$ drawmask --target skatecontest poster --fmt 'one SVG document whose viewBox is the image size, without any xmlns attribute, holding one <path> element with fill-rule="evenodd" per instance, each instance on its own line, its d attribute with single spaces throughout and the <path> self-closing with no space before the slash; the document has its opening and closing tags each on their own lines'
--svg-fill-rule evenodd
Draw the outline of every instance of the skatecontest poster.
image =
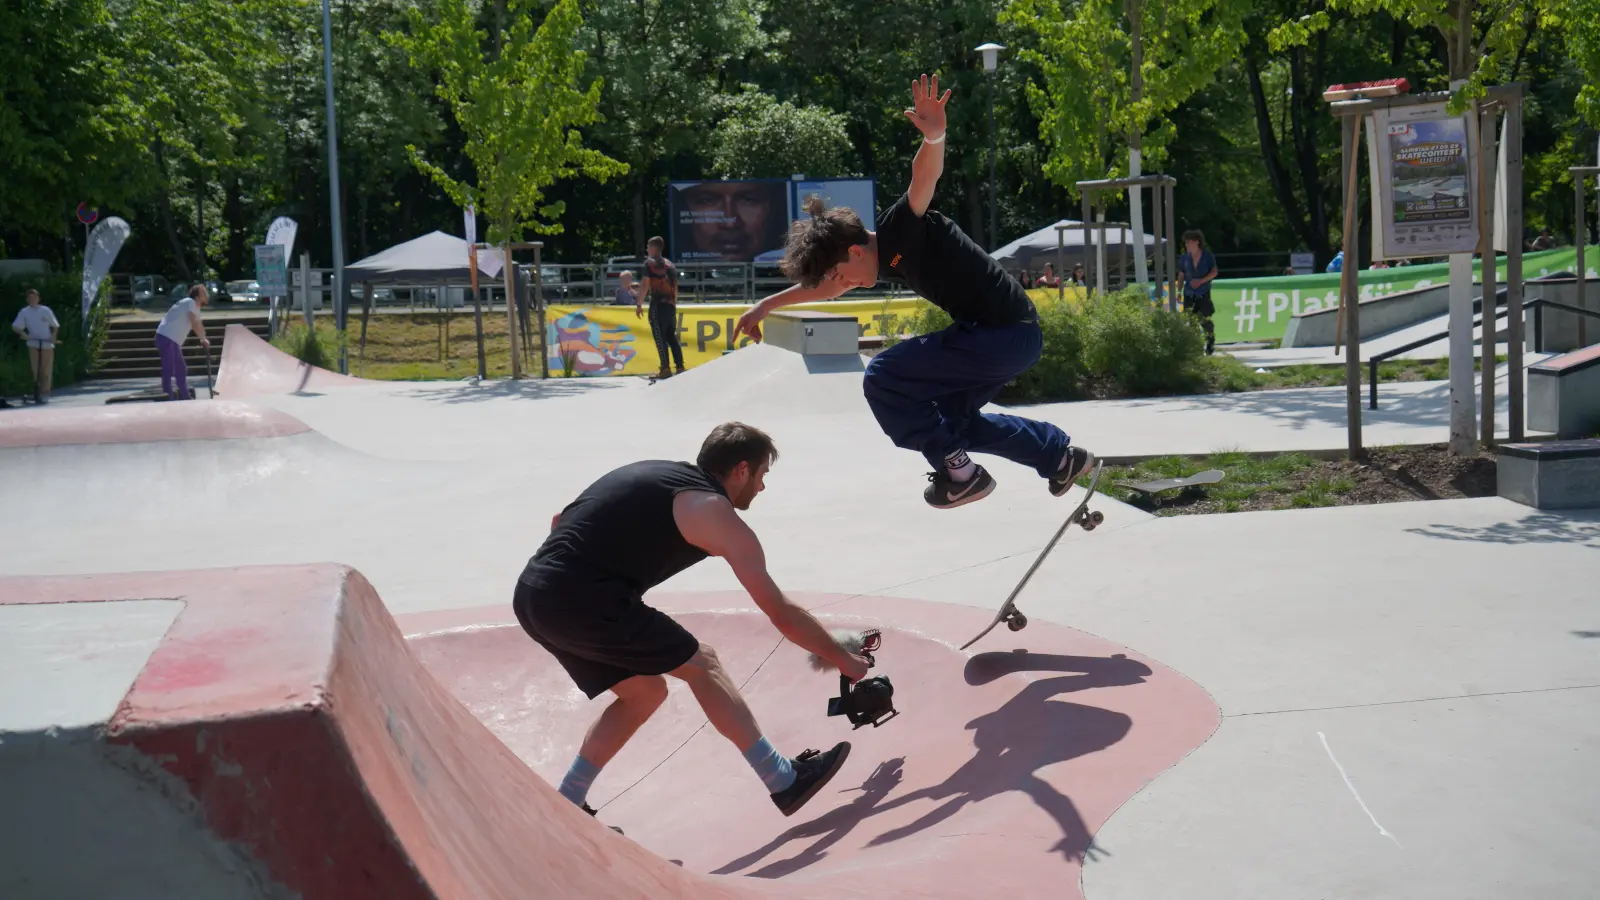
<svg viewBox="0 0 1600 900">
<path fill-rule="evenodd" d="M 1472 146 L 1476 131 L 1469 126 L 1469 116 L 1450 116 L 1443 103 L 1381 110 L 1374 114 L 1374 127 L 1378 140 L 1383 257 L 1390 259 L 1476 251 L 1478 243 L 1476 182 Z"/>
</svg>

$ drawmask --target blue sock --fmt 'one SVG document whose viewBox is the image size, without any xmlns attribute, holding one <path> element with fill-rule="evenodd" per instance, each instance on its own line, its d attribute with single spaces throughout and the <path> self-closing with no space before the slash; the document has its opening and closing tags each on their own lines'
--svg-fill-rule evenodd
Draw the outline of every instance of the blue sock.
<svg viewBox="0 0 1600 900">
<path fill-rule="evenodd" d="M 600 769 L 580 755 L 575 758 L 559 788 L 559 793 L 580 807 L 585 803 L 587 794 Z"/>
<path fill-rule="evenodd" d="M 743 756 L 763 782 L 771 793 L 778 793 L 791 787 L 796 779 L 792 761 L 778 753 L 767 738 L 763 737 L 749 748 L 743 751 Z"/>
</svg>

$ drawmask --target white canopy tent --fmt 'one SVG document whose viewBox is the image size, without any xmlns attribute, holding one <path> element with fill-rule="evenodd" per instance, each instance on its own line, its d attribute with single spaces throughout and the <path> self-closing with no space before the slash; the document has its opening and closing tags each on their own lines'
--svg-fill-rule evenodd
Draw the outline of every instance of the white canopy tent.
<svg viewBox="0 0 1600 900">
<path fill-rule="evenodd" d="M 1058 262 L 1058 240 L 1065 244 L 1060 251 L 1062 260 L 1058 265 L 1067 269 L 1057 274 L 1065 276 L 1074 265 L 1085 261 L 1085 236 L 1079 220 L 1062 219 L 1052 224 L 1012 241 L 991 254 L 1007 271 L 1016 272 L 1025 267 L 1036 275 L 1045 264 Z M 1105 222 L 1104 229 L 1108 266 L 1115 269 L 1123 259 L 1131 260 L 1135 245 L 1134 232 L 1122 223 Z M 1143 238 L 1147 253 L 1153 252 L 1157 245 L 1154 237 L 1146 233 Z M 1068 227 L 1058 239 L 1058 225 Z M 1094 241 L 1099 241 L 1100 230 L 1096 227 Z"/>
</svg>

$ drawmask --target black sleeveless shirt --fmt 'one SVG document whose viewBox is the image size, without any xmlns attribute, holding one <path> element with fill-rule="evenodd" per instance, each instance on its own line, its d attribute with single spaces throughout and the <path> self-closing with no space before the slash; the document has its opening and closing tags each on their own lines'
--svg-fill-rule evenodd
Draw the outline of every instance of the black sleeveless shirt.
<svg viewBox="0 0 1600 900">
<path fill-rule="evenodd" d="M 597 480 L 561 512 L 556 526 L 526 566 L 520 580 L 532 587 L 580 596 L 597 592 L 639 595 L 708 556 L 706 552 L 684 540 L 673 517 L 673 499 L 683 491 L 701 491 L 727 496 L 719 480 L 691 462 L 647 461 L 622 466 Z"/>
</svg>

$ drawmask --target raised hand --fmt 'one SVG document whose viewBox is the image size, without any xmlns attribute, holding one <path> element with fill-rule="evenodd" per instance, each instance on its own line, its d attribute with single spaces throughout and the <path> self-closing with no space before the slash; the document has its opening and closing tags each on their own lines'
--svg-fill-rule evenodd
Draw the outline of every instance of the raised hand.
<svg viewBox="0 0 1600 900">
<path fill-rule="evenodd" d="M 913 107 L 903 112 L 919 130 L 925 138 L 936 140 L 944 135 L 946 128 L 946 116 L 944 107 L 949 98 L 951 92 L 948 88 L 940 96 L 937 74 L 931 76 L 924 74 L 912 83 Z"/>
</svg>

